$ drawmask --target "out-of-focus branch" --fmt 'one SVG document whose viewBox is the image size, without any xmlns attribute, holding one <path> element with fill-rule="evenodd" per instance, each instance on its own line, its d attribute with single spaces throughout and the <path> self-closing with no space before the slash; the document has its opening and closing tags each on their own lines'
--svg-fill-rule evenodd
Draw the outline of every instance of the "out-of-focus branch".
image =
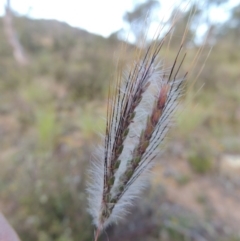
<svg viewBox="0 0 240 241">
<path fill-rule="evenodd" d="M 5 8 L 4 25 L 5 32 L 9 43 L 11 46 L 13 50 L 13 54 L 15 59 L 19 64 L 19 65 L 23 66 L 28 64 L 28 60 L 23 48 L 19 40 L 18 39 L 16 32 L 14 31 L 12 17 L 12 13 L 10 4 L 10 0 L 7 0 Z"/>
<path fill-rule="evenodd" d="M 3 215 L 3 214 L 0 213 L 0 241 L 20 241 L 20 240 L 17 235 L 16 233 L 10 225 Z"/>
</svg>

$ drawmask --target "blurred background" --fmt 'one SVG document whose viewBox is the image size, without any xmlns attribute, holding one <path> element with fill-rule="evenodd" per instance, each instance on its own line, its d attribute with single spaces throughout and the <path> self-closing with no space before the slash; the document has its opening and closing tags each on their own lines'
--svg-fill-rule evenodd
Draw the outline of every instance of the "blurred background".
<svg viewBox="0 0 240 241">
<path fill-rule="evenodd" d="M 197 64 L 188 80 L 187 90 L 182 99 L 182 104 L 176 118 L 176 126 L 171 130 L 164 153 L 159 159 L 159 164 L 146 192 L 136 204 L 126 222 L 110 228 L 102 235 L 101 240 L 177 241 L 235 241 L 240 240 L 240 92 L 240 4 L 238 0 L 234 1 L 222 0 L 188 1 L 185 8 L 179 8 L 179 1 L 157 1 L 151 0 L 139 1 L 107 0 L 77 1 L 71 0 L 53 1 L 20 0 L 10 1 L 0 0 L 0 201 L 0 209 L 20 236 L 22 241 L 93 241 L 93 228 L 87 210 L 85 187 L 86 173 L 94 148 L 100 141 L 98 133 L 104 131 L 108 85 L 115 73 L 117 56 L 121 55 L 121 45 L 128 34 L 129 40 L 126 44 L 129 55 L 121 57 L 121 63 L 126 63 L 133 57 L 134 45 L 143 34 L 145 18 L 149 14 L 150 29 L 149 44 L 151 40 L 151 30 L 164 16 L 171 20 L 177 8 L 181 17 L 173 35 L 168 56 L 170 62 L 174 58 L 193 7 L 195 12 L 189 24 L 189 32 L 187 38 L 188 56 L 193 56 L 204 45 Z M 187 59 L 183 67 L 183 71 L 189 67 L 190 63 Z"/>
</svg>

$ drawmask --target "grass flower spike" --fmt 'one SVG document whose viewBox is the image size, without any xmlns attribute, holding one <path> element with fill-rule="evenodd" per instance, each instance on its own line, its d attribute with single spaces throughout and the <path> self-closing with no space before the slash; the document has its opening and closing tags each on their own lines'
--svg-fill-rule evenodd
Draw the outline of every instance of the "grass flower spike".
<svg viewBox="0 0 240 241">
<path fill-rule="evenodd" d="M 178 105 L 179 99 L 182 93 L 187 74 L 185 73 L 179 77 L 179 72 L 186 55 L 183 51 L 183 47 L 186 31 L 184 33 L 175 56 L 171 64 L 166 67 L 161 52 L 164 44 L 168 44 L 170 40 L 174 24 L 165 32 L 163 38 L 161 33 L 158 34 L 152 44 L 146 48 L 136 47 L 135 59 L 128 71 L 124 71 L 120 70 L 113 88 L 109 88 L 109 97 L 107 113 L 106 130 L 103 142 L 103 146 L 96 152 L 95 159 L 92 163 L 90 183 L 88 187 L 89 201 L 89 210 L 93 218 L 93 221 L 97 231 L 94 239 L 97 240 L 100 232 L 109 225 L 123 218 L 134 201 L 138 197 L 145 186 L 149 176 L 149 172 L 153 167 L 156 157 L 159 153 L 158 147 L 162 144 L 168 130 L 172 123 L 173 114 Z M 114 96 L 111 100 L 110 96 Z"/>
</svg>

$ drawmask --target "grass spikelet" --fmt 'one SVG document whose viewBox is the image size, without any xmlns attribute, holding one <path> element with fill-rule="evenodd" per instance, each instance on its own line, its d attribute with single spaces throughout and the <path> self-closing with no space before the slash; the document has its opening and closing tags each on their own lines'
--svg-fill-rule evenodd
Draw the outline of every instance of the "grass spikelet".
<svg viewBox="0 0 240 241">
<path fill-rule="evenodd" d="M 139 195 L 145 186 L 148 179 L 148 174 L 154 164 L 158 152 L 158 148 L 163 142 L 168 130 L 172 123 L 173 114 L 178 106 L 179 99 L 182 94 L 185 82 L 188 72 L 183 73 L 180 77 L 180 70 L 186 55 L 184 51 L 184 45 L 187 32 L 187 25 L 184 32 L 174 59 L 168 66 L 164 61 L 164 55 L 161 51 L 164 44 L 169 48 L 169 42 L 174 36 L 173 31 L 179 19 L 175 15 L 173 23 L 166 30 L 167 26 L 159 28 L 154 39 L 150 45 L 146 45 L 146 39 L 141 40 L 142 46 L 137 45 L 135 53 L 135 58 L 130 67 L 126 72 L 120 70 L 117 75 L 117 79 L 113 88 L 109 88 L 109 96 L 107 112 L 106 130 L 103 142 L 103 146 L 96 155 L 96 159 L 93 163 L 91 171 L 91 182 L 88 187 L 89 201 L 89 210 L 93 218 L 93 222 L 96 228 L 95 241 L 103 229 L 123 218 L 127 212 L 128 208 Z M 195 62 L 190 65 L 195 67 Z M 194 61 L 199 58 L 195 57 Z M 109 98 L 113 95 L 113 99 Z"/>
</svg>

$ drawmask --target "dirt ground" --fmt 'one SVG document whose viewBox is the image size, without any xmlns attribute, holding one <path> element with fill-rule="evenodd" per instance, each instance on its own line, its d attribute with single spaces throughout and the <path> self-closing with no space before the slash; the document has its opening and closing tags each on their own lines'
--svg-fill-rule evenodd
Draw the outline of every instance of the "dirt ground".
<svg viewBox="0 0 240 241">
<path fill-rule="evenodd" d="M 156 184 L 161 184 L 166 188 L 167 198 L 171 203 L 175 203 L 195 213 L 203 218 L 208 219 L 230 232 L 235 232 L 239 233 L 240 213 L 240 185 L 236 180 L 232 179 L 217 171 L 202 175 L 193 173 L 187 161 L 183 159 L 169 158 L 162 161 L 161 165 L 158 165 L 154 171 L 155 175 L 153 181 Z"/>
</svg>

